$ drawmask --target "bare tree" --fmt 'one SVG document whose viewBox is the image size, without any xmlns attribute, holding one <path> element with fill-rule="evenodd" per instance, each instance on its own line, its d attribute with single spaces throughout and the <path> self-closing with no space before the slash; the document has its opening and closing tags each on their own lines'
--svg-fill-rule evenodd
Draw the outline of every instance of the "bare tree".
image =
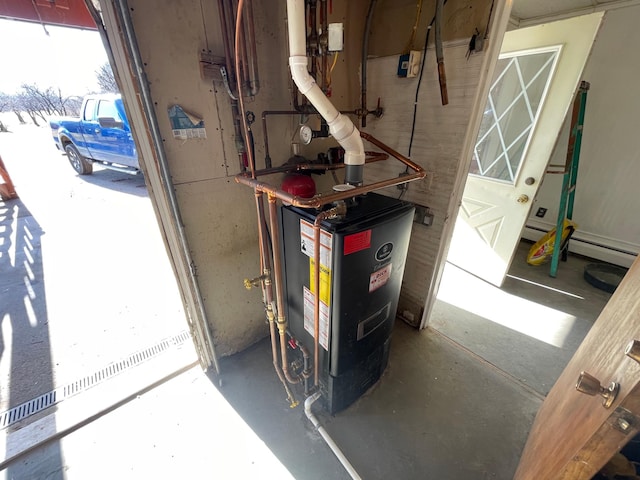
<svg viewBox="0 0 640 480">
<path fill-rule="evenodd" d="M 4 112 L 9 110 L 10 104 L 10 96 L 6 94 L 0 92 L 0 113 Z M 7 127 L 3 124 L 2 120 L 0 118 L 0 132 L 8 132 L 8 131 Z"/>
<path fill-rule="evenodd" d="M 106 62 L 95 72 L 97 81 L 100 88 L 102 92 L 107 93 L 119 93 L 119 89 L 116 81 L 110 64 Z"/>
<path fill-rule="evenodd" d="M 25 111 L 30 117 L 34 124 L 38 125 L 38 117 L 47 122 L 47 116 L 57 115 L 61 116 L 74 114 L 78 114 L 82 100 L 76 96 L 64 96 L 60 88 L 55 89 L 51 87 L 43 89 L 33 84 L 23 84 L 21 93 L 15 96 L 18 107 L 14 112 L 17 110 Z"/>
</svg>

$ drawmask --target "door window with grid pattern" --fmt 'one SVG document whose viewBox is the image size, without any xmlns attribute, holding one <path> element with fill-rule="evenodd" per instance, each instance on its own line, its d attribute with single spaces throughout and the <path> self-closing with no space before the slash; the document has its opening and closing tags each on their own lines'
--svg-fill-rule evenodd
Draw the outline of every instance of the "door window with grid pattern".
<svg viewBox="0 0 640 480">
<path fill-rule="evenodd" d="M 497 64 L 476 143 L 469 174 L 508 183 L 515 184 L 522 163 L 533 131 L 548 89 L 560 50 L 560 46 L 547 49 L 512 53 L 502 55 Z"/>
</svg>

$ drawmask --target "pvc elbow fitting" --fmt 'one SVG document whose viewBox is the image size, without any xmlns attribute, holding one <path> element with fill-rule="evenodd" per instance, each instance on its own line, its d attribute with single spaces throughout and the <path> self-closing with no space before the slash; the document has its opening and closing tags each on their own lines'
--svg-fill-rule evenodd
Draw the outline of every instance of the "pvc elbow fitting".
<svg viewBox="0 0 640 480">
<path fill-rule="evenodd" d="M 289 64 L 292 77 L 300 92 L 305 95 L 312 89 L 315 84 L 314 80 L 308 72 L 308 61 L 306 56 L 291 56 L 289 59 Z"/>
</svg>

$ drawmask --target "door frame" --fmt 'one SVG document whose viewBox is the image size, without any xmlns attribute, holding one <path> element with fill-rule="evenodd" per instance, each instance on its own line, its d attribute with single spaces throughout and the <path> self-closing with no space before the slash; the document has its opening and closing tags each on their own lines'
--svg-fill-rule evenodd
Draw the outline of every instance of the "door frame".
<svg viewBox="0 0 640 480">
<path fill-rule="evenodd" d="M 500 53 L 503 39 L 509 24 L 513 0 L 497 0 L 494 6 L 494 12 L 485 43 L 486 48 L 482 62 L 478 87 L 469 119 L 469 123 L 466 131 L 453 189 L 447 212 L 435 262 L 435 267 L 429 283 L 427 296 L 419 326 L 419 329 L 427 328 L 432 310 L 436 301 L 445 266 L 458 212 L 462 199 L 468 173 L 471 163 L 471 157 L 482 119 L 487 98 L 495 69 Z"/>
</svg>

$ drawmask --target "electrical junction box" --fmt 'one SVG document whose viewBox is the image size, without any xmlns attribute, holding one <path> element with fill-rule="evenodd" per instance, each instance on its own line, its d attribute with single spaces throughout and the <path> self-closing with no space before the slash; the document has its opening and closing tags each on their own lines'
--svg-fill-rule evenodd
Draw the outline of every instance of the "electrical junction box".
<svg viewBox="0 0 640 480">
<path fill-rule="evenodd" d="M 332 23 L 328 25 L 328 50 L 331 52 L 335 52 L 342 51 L 344 47 L 344 30 L 343 23 Z"/>
<path fill-rule="evenodd" d="M 413 50 L 410 53 L 401 55 L 399 59 L 397 74 L 400 77 L 413 78 L 418 76 L 420 70 L 421 52 Z"/>
</svg>

